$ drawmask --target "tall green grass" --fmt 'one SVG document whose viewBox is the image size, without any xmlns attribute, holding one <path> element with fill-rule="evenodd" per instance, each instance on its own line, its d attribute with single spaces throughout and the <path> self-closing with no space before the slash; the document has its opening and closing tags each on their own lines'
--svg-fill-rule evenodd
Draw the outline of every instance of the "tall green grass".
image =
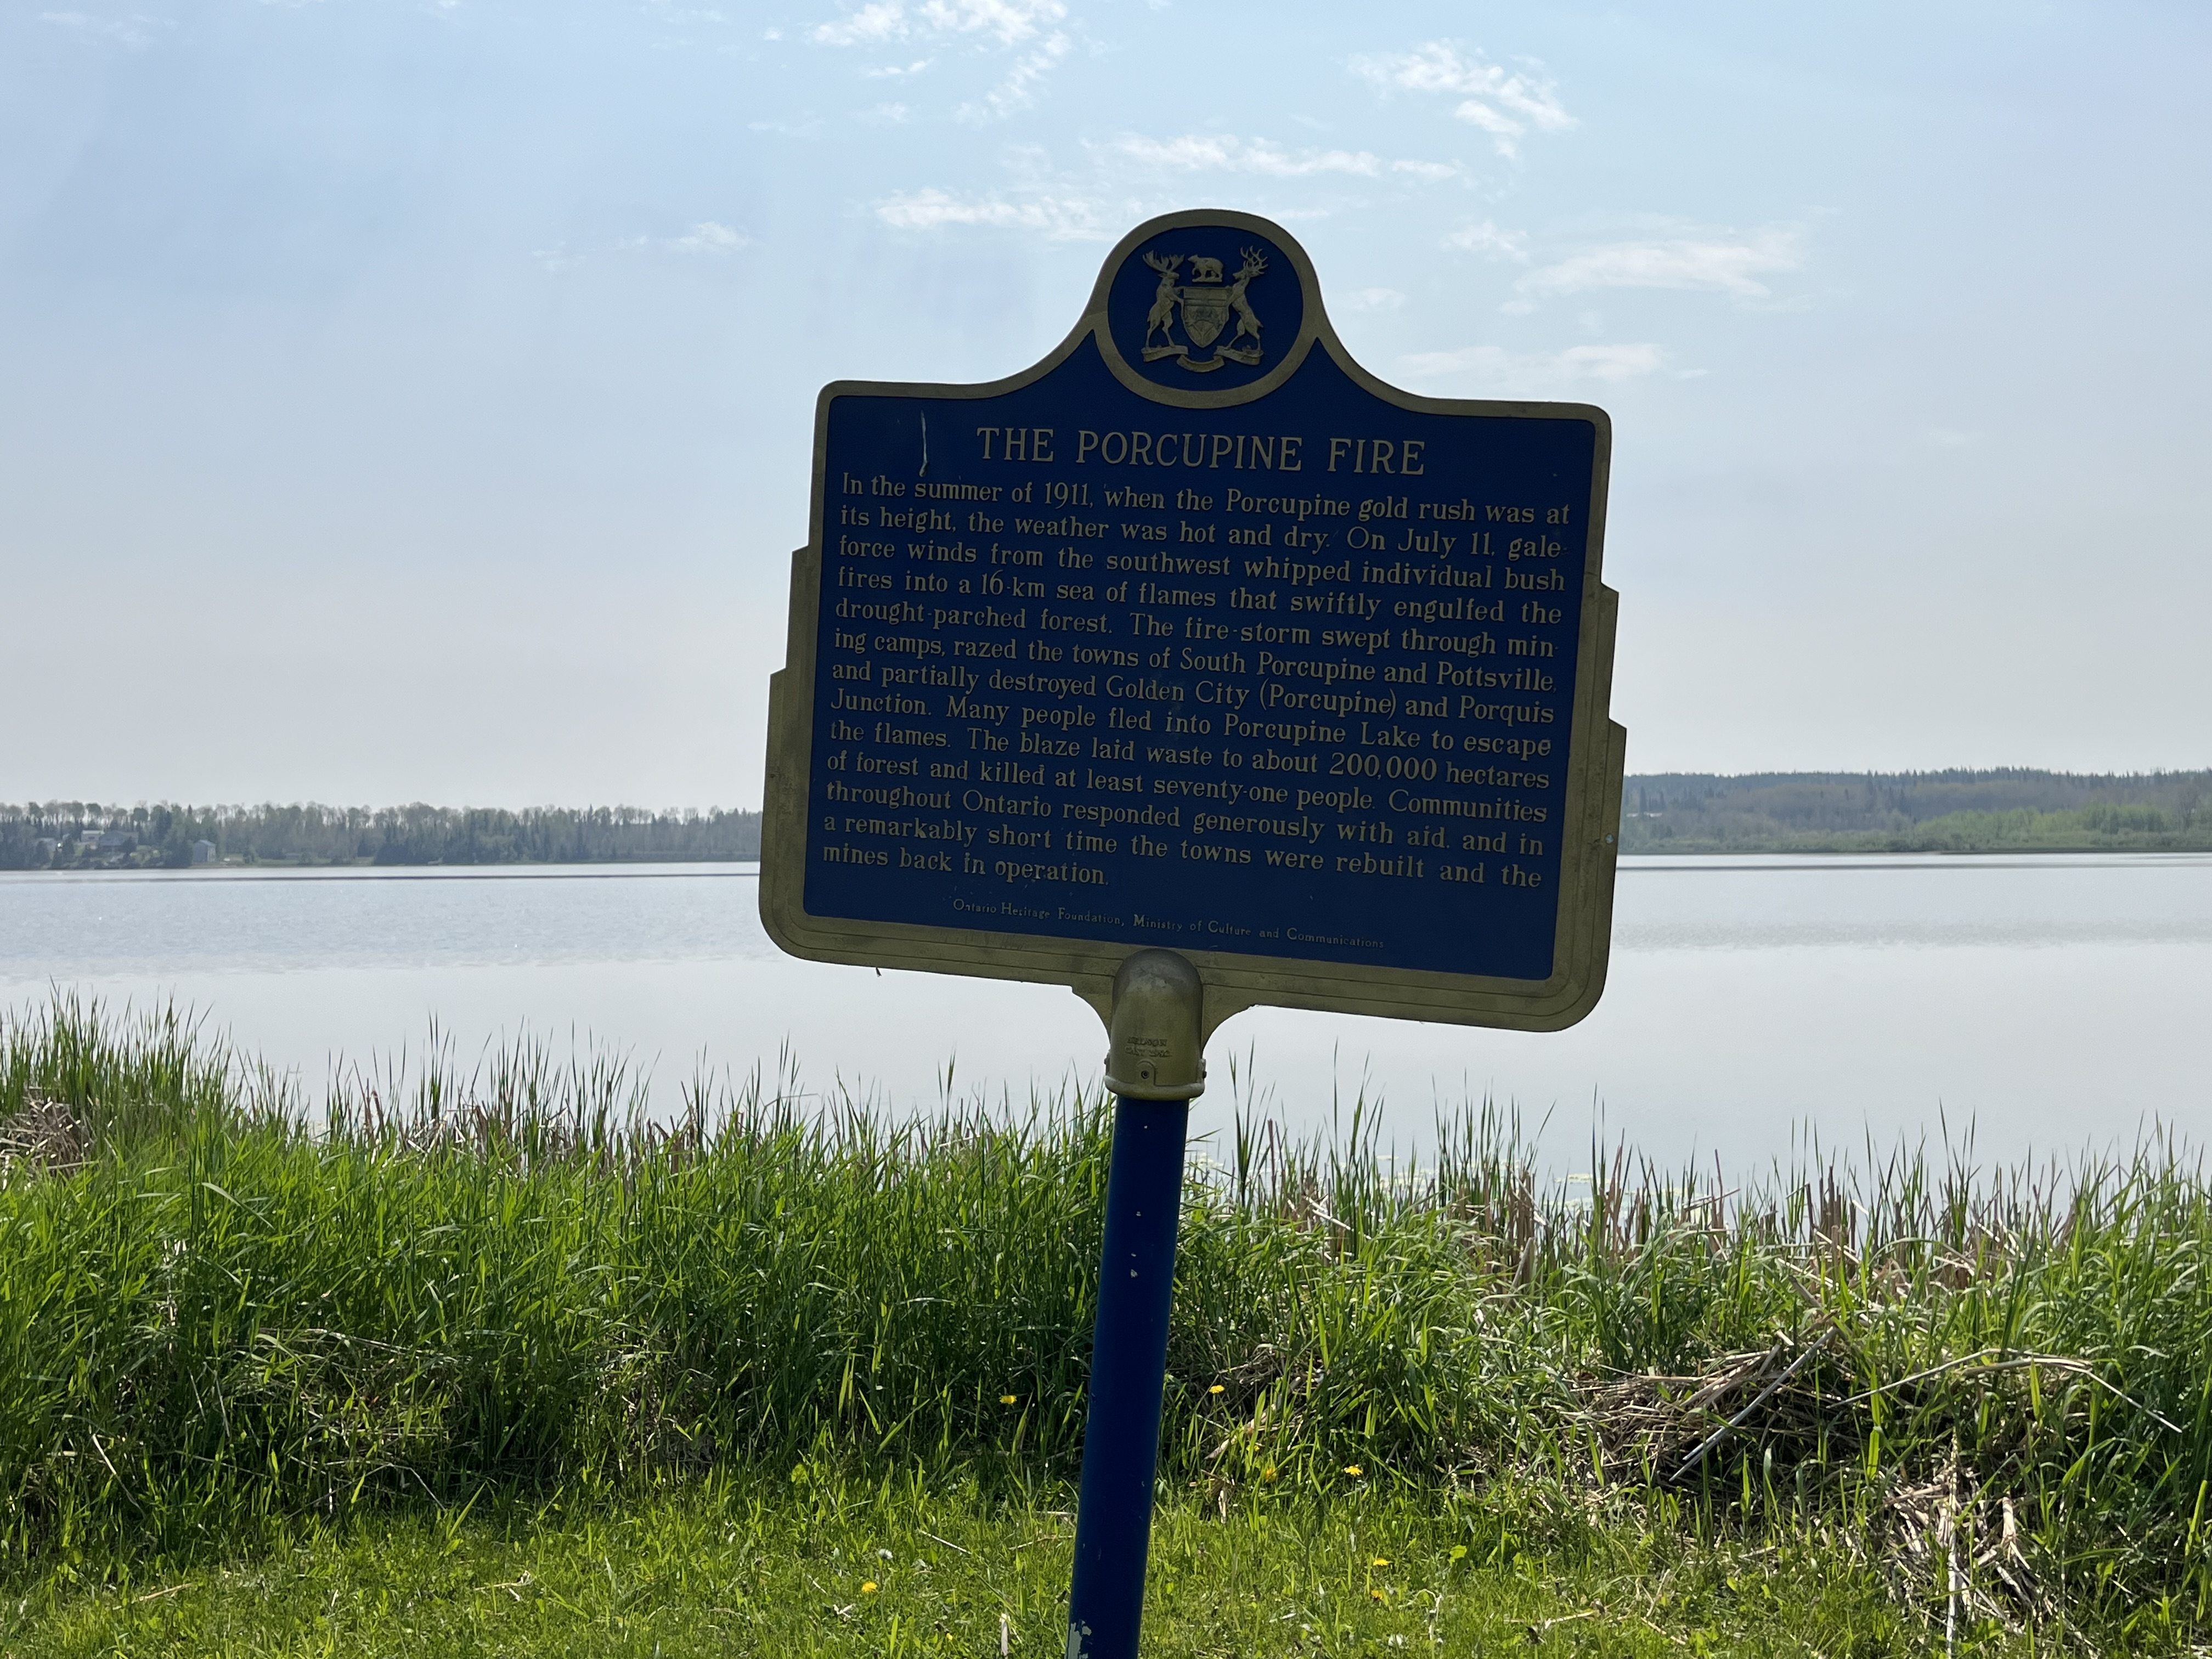
<svg viewBox="0 0 2212 1659">
<path fill-rule="evenodd" d="M 514 1042 L 465 1068 L 441 1046 L 414 1066 L 343 1073 L 312 1103 L 166 1011 L 130 1018 L 65 999 L 0 1023 L 0 1124 L 68 1118 L 73 1136 L 16 1136 L 0 1194 L 0 1543 L 21 1566 L 96 1552 L 205 1553 L 295 1521 L 509 1488 L 680 1483 L 710 1470 L 937 1468 L 1031 1498 L 1076 1470 L 1110 1119 L 1102 1097 L 1073 1088 L 1012 1109 L 950 1098 L 933 1116 L 902 1120 L 777 1076 L 694 1079 L 674 1123 L 646 1119 L 644 1080 L 623 1063 Z M 1547 1186 L 1510 1118 L 1480 1107 L 1443 1120 L 1421 1164 L 1386 1158 L 1359 1108 L 1339 1135 L 1304 1141 L 1250 1115 L 1189 1183 L 1170 1346 L 1164 1477 L 1223 1506 L 1372 1490 L 1552 1492 L 1564 1509 L 1629 1498 L 1684 1529 L 1819 1528 L 1893 1564 L 1901 1586 L 2021 1620 L 2102 1607 L 2113 1620 L 2197 1626 L 2211 1601 L 2212 1210 L 2202 1170 L 2154 1139 L 2123 1161 L 1980 1171 L 1954 1152 L 1784 1170 L 1727 1192 L 1709 1175 L 1596 1156 L 1588 1187 Z"/>
</svg>

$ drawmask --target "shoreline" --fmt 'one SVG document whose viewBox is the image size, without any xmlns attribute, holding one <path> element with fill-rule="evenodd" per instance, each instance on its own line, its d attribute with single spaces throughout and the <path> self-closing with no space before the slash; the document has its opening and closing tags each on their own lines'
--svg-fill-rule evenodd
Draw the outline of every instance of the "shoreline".
<svg viewBox="0 0 2212 1659">
<path fill-rule="evenodd" d="M 373 860 L 329 862 L 269 860 L 181 866 L 157 865 L 92 865 L 0 869 L 0 878 L 45 876 L 194 878 L 257 875 L 409 878 L 451 879 L 509 872 L 564 871 L 684 871 L 702 875 L 721 870 L 750 877 L 759 874 L 758 856 L 684 859 L 630 858 L 564 860 L 515 860 L 471 863 L 434 861 L 419 864 L 380 863 Z M 2031 844 L 2002 844 L 1972 848 L 1844 846 L 1762 843 L 1624 848 L 1619 854 L 1623 867 L 1636 867 L 1641 861 L 1675 860 L 1694 862 L 1785 858 L 1843 867 L 1835 860 L 1860 860 L 1869 868 L 1916 862 L 2007 860 L 2044 860 L 2186 859 L 2212 856 L 2212 842 L 2176 845 L 2086 845 L 2052 847 Z"/>
</svg>

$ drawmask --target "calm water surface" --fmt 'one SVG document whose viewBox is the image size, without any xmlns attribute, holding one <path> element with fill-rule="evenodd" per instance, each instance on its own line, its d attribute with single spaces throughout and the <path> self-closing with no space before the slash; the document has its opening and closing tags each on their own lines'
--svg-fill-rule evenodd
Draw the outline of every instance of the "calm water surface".
<svg viewBox="0 0 2212 1659">
<path fill-rule="evenodd" d="M 1732 1165 L 1784 1155 L 1807 1132 L 1834 1145 L 1972 1125 L 1990 1155 L 2127 1141 L 2154 1118 L 2201 1144 L 2212 1135 L 2212 857 L 2121 858 L 1625 860 L 1619 887 L 1613 975 L 1600 1008 L 1571 1032 L 1537 1036 L 1263 1009 L 1237 1016 L 1216 1037 L 1209 1055 L 1219 1085 L 1232 1052 L 1279 1112 L 1313 1122 L 1364 1090 L 1401 1140 L 1418 1141 L 1437 1105 L 1492 1094 L 1550 1122 L 1548 1146 L 1585 1145 L 1593 1124 L 1670 1160 L 1718 1149 Z M 175 997 L 319 1092 L 333 1060 L 420 1052 L 434 1017 L 465 1053 L 519 1030 L 615 1046 L 651 1069 L 665 1099 L 699 1060 L 741 1072 L 788 1049 L 813 1087 L 846 1086 L 902 1104 L 935 1103 L 949 1063 L 960 1092 L 1095 1079 L 1104 1042 L 1096 1017 L 1068 992 L 799 963 L 778 954 L 760 929 L 751 867 L 723 866 L 0 876 L 0 1005 L 32 1005 L 61 985 L 139 1005 Z M 1226 1121 L 1231 1091 L 1221 1085 L 1200 1103 L 1201 1127 Z"/>
</svg>

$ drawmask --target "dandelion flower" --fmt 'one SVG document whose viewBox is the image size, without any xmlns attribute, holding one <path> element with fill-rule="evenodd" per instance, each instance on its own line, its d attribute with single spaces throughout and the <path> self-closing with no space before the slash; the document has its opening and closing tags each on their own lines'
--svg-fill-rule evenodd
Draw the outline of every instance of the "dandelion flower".
<svg viewBox="0 0 2212 1659">
<path fill-rule="evenodd" d="M 1370 1589 L 1370 1597 L 1379 1601 L 1385 1600 L 1384 1593 L 1379 1589 Z"/>
<path fill-rule="evenodd" d="M 1017 1395 L 1008 1394 L 1000 1396 L 1000 1404 L 1006 1406 L 1011 1406 L 1017 1403 Z"/>
<path fill-rule="evenodd" d="M 1349 1476 L 1358 1478 L 1364 1476 L 1364 1469 L 1360 1465 L 1355 1464 L 1346 1467 L 1343 1472 Z"/>
<path fill-rule="evenodd" d="M 1208 1392 L 1210 1395 L 1220 1395 L 1225 1391 L 1224 1385 L 1217 1383 L 1209 1388 Z"/>
<path fill-rule="evenodd" d="M 878 1585 L 873 1581 L 864 1581 L 860 1588 L 862 1594 L 872 1594 L 878 1592 Z"/>
<path fill-rule="evenodd" d="M 1273 1466 L 1270 1465 L 1266 1467 L 1261 1473 L 1261 1477 L 1264 1480 L 1272 1481 L 1278 1478 L 1278 1469 Z"/>
<path fill-rule="evenodd" d="M 1391 1564 L 1388 1558 L 1377 1558 L 1374 1559 L 1371 1564 L 1374 1567 L 1380 1568 L 1387 1567 Z"/>
</svg>

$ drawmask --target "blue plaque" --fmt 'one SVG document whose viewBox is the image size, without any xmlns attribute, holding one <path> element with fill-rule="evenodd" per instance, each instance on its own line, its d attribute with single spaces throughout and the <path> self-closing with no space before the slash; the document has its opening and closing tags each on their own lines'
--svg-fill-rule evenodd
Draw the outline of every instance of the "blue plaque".
<svg viewBox="0 0 2212 1659">
<path fill-rule="evenodd" d="M 1596 1002 L 1606 969 L 1624 734 L 1607 715 L 1616 596 L 1600 581 L 1610 422 L 1590 405 L 1433 399 L 1390 388 L 1354 363 L 1329 326 L 1310 261 L 1281 228 L 1244 214 L 1200 210 L 1146 223 L 1109 255 L 1081 322 L 1042 364 L 986 386 L 834 383 L 817 404 L 811 542 L 794 556 L 787 664 L 773 681 L 762 908 L 771 937 L 801 957 L 1067 983 L 1101 1005 L 1121 959 L 1154 945 L 1186 955 L 1204 977 L 1207 1024 L 1261 1001 L 1535 1030 L 1571 1024 Z"/>
</svg>

